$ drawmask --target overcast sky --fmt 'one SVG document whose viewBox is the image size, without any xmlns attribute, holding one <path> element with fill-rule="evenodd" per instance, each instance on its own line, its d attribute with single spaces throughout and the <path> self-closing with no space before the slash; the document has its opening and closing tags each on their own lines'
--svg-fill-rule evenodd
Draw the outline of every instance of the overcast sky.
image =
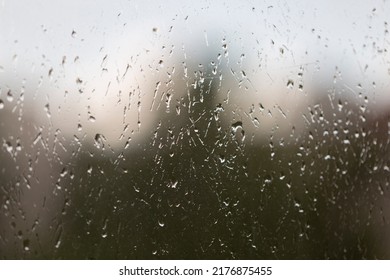
<svg viewBox="0 0 390 280">
<path fill-rule="evenodd" d="M 183 61 L 191 68 L 217 59 L 218 54 L 228 50 L 227 62 L 220 66 L 237 73 L 244 71 L 251 83 L 252 90 L 272 88 L 276 93 L 292 77 L 304 68 L 305 87 L 330 87 L 336 75 L 341 81 L 342 95 L 355 96 L 360 89 L 370 96 L 372 106 L 386 108 L 390 102 L 388 91 L 390 86 L 389 23 L 390 6 L 389 1 L 282 1 L 195 1 L 140 1 L 10 1 L 2 0 L 0 8 L 0 98 L 4 100 L 8 89 L 18 92 L 23 86 L 26 93 L 26 113 L 30 109 L 39 117 L 45 118 L 46 112 L 41 108 L 49 102 L 54 122 L 56 116 L 54 108 L 63 108 L 58 117 L 64 129 L 69 124 L 74 129 L 75 112 L 83 110 L 77 118 L 86 119 L 91 115 L 97 117 L 111 131 L 110 122 L 123 118 L 123 108 L 118 107 L 118 92 L 140 91 L 137 98 L 126 100 L 131 108 L 128 118 L 136 119 L 139 112 L 134 104 L 140 101 L 149 109 L 154 105 L 153 91 L 156 81 L 166 77 L 167 72 L 182 70 Z M 244 107 L 253 103 L 253 96 L 247 95 L 246 99 L 241 97 L 236 101 Z M 273 102 L 278 102 L 278 95 L 269 95 Z M 73 94 L 81 89 L 83 94 Z M 70 121 L 66 122 L 66 111 Z M 148 124 L 148 116 L 143 118 Z"/>
</svg>

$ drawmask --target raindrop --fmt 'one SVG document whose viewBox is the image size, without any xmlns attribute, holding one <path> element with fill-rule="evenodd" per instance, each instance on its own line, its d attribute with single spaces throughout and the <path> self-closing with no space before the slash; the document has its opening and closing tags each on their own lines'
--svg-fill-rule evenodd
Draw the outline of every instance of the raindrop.
<svg viewBox="0 0 390 280">
<path fill-rule="evenodd" d="M 124 149 L 128 149 L 130 145 L 131 139 L 130 137 L 129 137 L 125 144 Z"/>
<path fill-rule="evenodd" d="M 50 105 L 47 103 L 44 107 L 44 109 L 46 113 L 46 114 L 50 119 L 51 115 L 50 110 Z"/>
<path fill-rule="evenodd" d="M 68 171 L 66 167 L 64 167 L 61 172 L 60 175 L 61 177 L 65 177 L 67 175 Z"/>
<path fill-rule="evenodd" d="M 12 146 L 11 142 L 7 141 L 4 143 L 4 147 L 6 148 L 7 152 L 8 152 L 12 155 L 13 150 L 13 146 Z"/>
<path fill-rule="evenodd" d="M 103 135 L 98 133 L 98 134 L 95 135 L 94 142 L 95 146 L 99 149 L 104 149 L 104 143 L 106 140 L 106 139 Z"/>
<path fill-rule="evenodd" d="M 20 144 L 20 140 L 18 137 L 16 147 L 16 151 L 20 152 L 22 149 L 21 142 Z"/>
<path fill-rule="evenodd" d="M 58 229 L 58 231 L 56 239 L 55 248 L 58 249 L 61 245 L 61 240 L 63 229 L 62 231 L 62 227 L 61 225 Z"/>
<path fill-rule="evenodd" d="M 294 81 L 290 79 L 289 79 L 287 83 L 287 88 L 292 89 L 294 86 Z"/>
<path fill-rule="evenodd" d="M 14 101 L 13 100 L 13 95 L 10 89 L 7 93 L 7 100 L 10 102 Z"/>
<path fill-rule="evenodd" d="M 61 243 L 61 239 L 58 239 L 55 245 L 55 248 L 58 249 L 60 247 Z"/>
<path fill-rule="evenodd" d="M 175 181 L 171 183 L 170 183 L 169 187 L 175 189 L 176 189 L 178 182 L 179 181 Z"/>
<path fill-rule="evenodd" d="M 33 142 L 34 146 L 35 145 L 40 141 L 42 137 L 42 133 L 40 131 L 36 136 Z"/>
<path fill-rule="evenodd" d="M 240 127 L 242 130 L 243 123 L 240 121 L 238 121 L 232 124 L 232 129 L 235 134 L 236 132 Z"/>
<path fill-rule="evenodd" d="M 25 239 L 24 241 L 23 239 L 23 247 L 25 251 L 29 251 L 30 249 L 30 243 L 29 239 Z"/>
<path fill-rule="evenodd" d="M 263 112 L 265 108 L 264 107 L 260 102 L 259 104 L 259 108 L 260 112 Z"/>
</svg>

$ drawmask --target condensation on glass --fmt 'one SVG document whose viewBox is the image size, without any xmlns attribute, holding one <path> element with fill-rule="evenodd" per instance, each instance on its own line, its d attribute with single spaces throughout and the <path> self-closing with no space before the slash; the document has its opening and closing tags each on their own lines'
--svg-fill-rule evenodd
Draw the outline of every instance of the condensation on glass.
<svg viewBox="0 0 390 280">
<path fill-rule="evenodd" d="M 202 1 L 194 2 L 162 1 L 67 1 L 55 4 L 50 1 L 5 1 L 0 2 L 0 257 L 7 259 L 215 259 L 284 259 L 288 258 L 333 259 L 390 258 L 390 156 L 390 64 L 389 1 L 293 1 Z"/>
</svg>

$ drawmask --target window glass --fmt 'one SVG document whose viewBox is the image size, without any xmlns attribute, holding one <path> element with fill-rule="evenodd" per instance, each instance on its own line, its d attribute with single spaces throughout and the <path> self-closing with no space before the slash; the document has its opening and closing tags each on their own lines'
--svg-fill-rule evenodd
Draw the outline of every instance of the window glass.
<svg viewBox="0 0 390 280">
<path fill-rule="evenodd" d="M 63 1 L 59 3 L 43 0 L 33 2 L 4 0 L 0 5 L 0 257 L 8 259 L 152 259 L 296 259 L 333 259 L 390 258 L 390 208 L 389 199 L 390 153 L 390 104 L 389 5 L 388 1 L 258 1 Z"/>
</svg>

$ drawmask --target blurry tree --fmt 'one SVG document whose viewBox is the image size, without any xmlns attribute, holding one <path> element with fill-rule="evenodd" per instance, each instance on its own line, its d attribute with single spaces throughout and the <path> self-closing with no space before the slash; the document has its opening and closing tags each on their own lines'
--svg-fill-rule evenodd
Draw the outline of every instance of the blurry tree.
<svg viewBox="0 0 390 280">
<path fill-rule="evenodd" d="M 388 126 L 389 116 L 375 116 L 371 120 L 361 114 L 359 101 L 354 105 L 335 98 L 316 99 L 312 107 L 302 113 L 306 129 L 300 136 L 293 128 L 289 138 L 276 138 L 270 133 L 269 141 L 256 141 L 256 135 L 245 135 L 246 122 L 236 119 L 228 123 L 224 117 L 224 105 L 214 100 L 219 88 L 210 68 L 188 90 L 188 99 L 182 98 L 179 107 L 171 111 L 160 110 L 158 122 L 146 141 L 113 157 L 106 157 L 103 140 L 95 139 L 100 145 L 86 147 L 71 164 L 72 178 L 67 181 L 69 192 L 66 196 L 68 205 L 57 221 L 62 227 L 61 245 L 49 256 L 58 258 L 203 259 L 258 259 L 389 258 L 388 252 L 382 246 L 389 228 L 385 204 L 388 191 Z"/>
</svg>

